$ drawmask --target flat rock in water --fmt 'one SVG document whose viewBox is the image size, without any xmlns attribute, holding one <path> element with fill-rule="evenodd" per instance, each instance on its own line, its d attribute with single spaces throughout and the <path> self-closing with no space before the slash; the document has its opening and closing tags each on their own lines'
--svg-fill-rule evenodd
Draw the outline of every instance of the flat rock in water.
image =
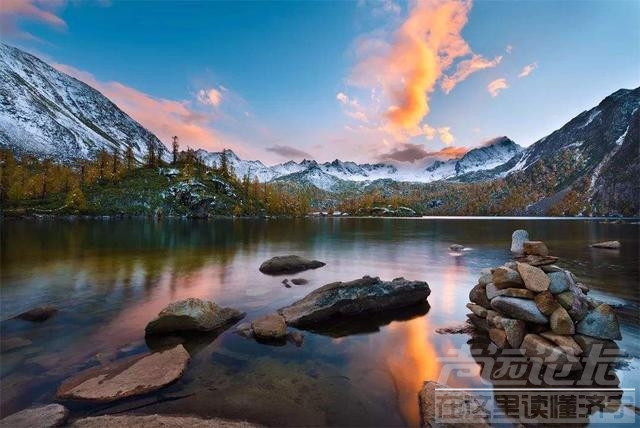
<svg viewBox="0 0 640 428">
<path fill-rule="evenodd" d="M 622 246 L 621 245 L 619 241 L 608 241 L 604 242 L 596 243 L 589 245 L 593 248 L 614 249 L 618 249 Z"/>
<path fill-rule="evenodd" d="M 441 327 L 436 328 L 435 331 L 438 334 L 470 334 L 475 331 L 475 327 L 468 322 L 466 322 L 461 324 Z"/>
<path fill-rule="evenodd" d="M 307 280 L 303 278 L 294 278 L 290 281 L 295 285 L 303 285 L 308 284 L 308 280 Z"/>
<path fill-rule="evenodd" d="M 510 318 L 518 319 L 529 322 L 541 324 L 545 324 L 548 322 L 548 318 L 541 312 L 532 300 L 509 297 L 498 296 L 491 301 L 492 308 L 499 312 L 504 314 Z"/>
<path fill-rule="evenodd" d="M 153 414 L 155 415 L 107 415 L 80 419 L 74 422 L 70 427 L 79 428 L 117 428 L 128 427 L 151 428 L 256 428 L 261 426 L 243 421 L 230 421 L 216 418 L 208 419 L 186 416 L 170 416 Z"/>
<path fill-rule="evenodd" d="M 512 237 L 511 252 L 515 253 L 520 254 L 524 252 L 524 242 L 529 240 L 529 236 L 527 231 L 521 229 L 513 232 Z"/>
<path fill-rule="evenodd" d="M 253 335 L 258 339 L 267 340 L 278 340 L 286 338 L 287 334 L 287 327 L 284 318 L 280 315 L 276 313 L 266 315 L 255 320 L 250 324 L 253 331 Z"/>
<path fill-rule="evenodd" d="M 259 269 L 262 273 L 273 275 L 282 274 L 291 274 L 301 272 L 306 270 L 320 268 L 326 264 L 317 260 L 313 260 L 294 255 L 289 255 L 287 256 L 280 256 L 274 257 L 262 263 Z"/>
<path fill-rule="evenodd" d="M 453 244 L 449 246 L 449 249 L 454 252 L 460 252 L 464 250 L 465 248 L 465 246 L 463 245 L 457 244 Z"/>
<path fill-rule="evenodd" d="M 423 281 L 409 281 L 402 278 L 397 278 L 392 281 L 383 281 L 378 278 L 366 276 L 355 281 L 330 283 L 315 290 L 300 300 L 287 307 L 281 308 L 278 312 L 284 317 L 287 324 L 296 326 L 309 325 L 328 321 L 337 316 L 348 316 L 366 313 L 372 313 L 414 305 L 425 301 L 431 292 L 428 284 Z"/>
<path fill-rule="evenodd" d="M 548 290 L 550 282 L 549 277 L 542 270 L 538 268 L 525 263 L 517 263 L 517 269 L 524 282 L 524 284 L 527 289 L 537 293 L 538 292 L 542 292 Z"/>
<path fill-rule="evenodd" d="M 65 423 L 69 414 L 68 409 L 61 405 L 57 404 L 51 404 L 32 408 L 23 410 L 8 416 L 0 420 L 0 428 L 41 428 L 60 427 Z"/>
<path fill-rule="evenodd" d="M 421 428 L 429 428 L 443 426 L 452 426 L 464 428 L 478 428 L 491 427 L 488 422 L 489 414 L 487 410 L 479 399 L 470 393 L 463 391 L 450 391 L 454 394 L 455 402 L 465 403 L 463 405 L 450 407 L 452 414 L 447 415 L 447 422 L 451 425 L 448 425 L 436 420 L 436 400 L 441 400 L 442 398 L 440 390 L 450 389 L 446 386 L 433 381 L 428 381 L 424 383 L 419 395 L 420 425 Z"/>
<path fill-rule="evenodd" d="M 232 322 L 244 318 L 244 313 L 232 308 L 223 308 L 212 302 L 194 298 L 188 299 L 176 302 L 170 304 L 159 313 L 157 318 L 149 323 L 145 329 L 148 334 L 161 334 L 179 331 L 212 331 L 227 326 Z"/>
<path fill-rule="evenodd" d="M 190 357 L 182 344 L 168 350 L 126 358 L 109 364 L 88 369 L 65 381 L 58 389 L 57 396 L 63 399 L 70 399 L 85 400 L 97 402 L 108 402 L 127 397 L 139 395 L 157 390 L 172 383 L 181 377 L 187 367 Z"/>
<path fill-rule="evenodd" d="M 13 318 L 17 319 L 34 322 L 43 322 L 47 320 L 57 314 L 58 309 L 52 306 L 44 306 L 31 309 L 16 316 Z"/>
<path fill-rule="evenodd" d="M 619 323 L 615 311 L 612 307 L 607 304 L 601 304 L 596 308 L 588 312 L 584 318 L 577 324 L 576 331 L 581 334 L 586 335 L 600 339 L 615 340 L 623 339 L 620 332 Z"/>
</svg>

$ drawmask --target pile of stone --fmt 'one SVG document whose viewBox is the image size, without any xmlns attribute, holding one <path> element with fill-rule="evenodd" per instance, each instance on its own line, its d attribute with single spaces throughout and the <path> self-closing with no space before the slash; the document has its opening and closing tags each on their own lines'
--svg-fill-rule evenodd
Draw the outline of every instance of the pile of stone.
<svg viewBox="0 0 640 428">
<path fill-rule="evenodd" d="M 512 250 L 516 255 L 515 259 L 495 268 L 482 270 L 478 283 L 469 293 L 470 303 L 466 305 L 472 312 L 467 316 L 474 326 L 487 332 L 492 342 L 500 349 L 519 349 L 523 355 L 543 364 L 569 365 L 573 371 L 582 369 L 581 357 L 588 355 L 593 345 L 600 344 L 606 349 L 618 349 L 614 340 L 621 340 L 621 335 L 617 317 L 612 307 L 588 296 L 589 289 L 570 272 L 555 265 L 558 258 L 550 256 L 546 245 L 539 241 L 529 241 L 527 231 L 515 231 L 513 237 Z"/>
</svg>

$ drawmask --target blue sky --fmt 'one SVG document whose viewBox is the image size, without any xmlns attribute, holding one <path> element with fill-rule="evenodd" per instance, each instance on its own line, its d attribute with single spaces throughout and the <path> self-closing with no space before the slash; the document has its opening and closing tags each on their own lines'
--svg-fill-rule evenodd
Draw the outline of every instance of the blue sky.
<svg viewBox="0 0 640 428">
<path fill-rule="evenodd" d="M 292 158 L 313 157 L 321 161 L 339 158 L 366 161 L 391 160 L 418 166 L 435 157 L 451 157 L 494 137 L 504 135 L 525 146 L 550 133 L 615 90 L 640 85 L 640 1 L 443 2 L 292 2 L 136 1 L 80 2 L 9 1 L 0 6 L 0 32 L 3 42 L 23 48 L 97 88 L 166 142 L 176 133 L 185 145 L 213 150 L 228 147 L 247 157 L 274 163 Z M 459 72 L 454 86 L 446 91 L 442 83 Z"/>
</svg>

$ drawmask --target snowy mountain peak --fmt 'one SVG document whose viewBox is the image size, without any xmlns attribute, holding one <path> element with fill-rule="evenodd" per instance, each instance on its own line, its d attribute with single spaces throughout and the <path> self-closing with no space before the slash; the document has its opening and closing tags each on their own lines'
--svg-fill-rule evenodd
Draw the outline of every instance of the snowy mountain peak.
<svg viewBox="0 0 640 428">
<path fill-rule="evenodd" d="M 131 118 L 97 90 L 53 68 L 36 57 L 16 48 L 0 43 L 0 146 L 10 147 L 17 151 L 64 159 L 88 157 L 103 149 L 110 151 L 117 150 L 123 153 L 128 147 L 132 147 L 135 157 L 142 158 L 147 152 L 147 144 L 153 144 L 163 157 L 168 153 L 157 137 Z"/>
</svg>

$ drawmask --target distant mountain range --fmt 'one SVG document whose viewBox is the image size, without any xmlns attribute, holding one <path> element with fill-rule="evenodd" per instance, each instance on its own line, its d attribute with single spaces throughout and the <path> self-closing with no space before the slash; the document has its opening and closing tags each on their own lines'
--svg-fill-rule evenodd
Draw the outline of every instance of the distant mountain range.
<svg viewBox="0 0 640 428">
<path fill-rule="evenodd" d="M 231 149 L 224 152 L 237 176 L 296 186 L 309 186 L 328 192 L 364 191 L 372 186 L 378 188 L 386 183 L 421 183 L 448 182 L 477 183 L 492 180 L 507 180 L 512 187 L 521 184 L 540 191 L 541 198 L 526 208 L 527 214 L 541 214 L 573 192 L 597 213 L 630 212 L 640 214 L 640 158 L 640 88 L 617 90 L 595 107 L 578 115 L 561 128 L 524 149 L 507 137 L 496 138 L 456 159 L 438 160 L 422 170 L 411 170 L 384 163 L 362 164 L 337 159 L 331 162 L 319 163 L 313 160 L 294 161 L 268 166 L 257 160 L 241 160 Z M 95 89 L 51 67 L 34 56 L 0 43 L 0 146 L 7 146 L 22 152 L 65 159 L 91 156 L 101 148 L 124 150 L 130 146 L 138 157 L 145 156 L 149 142 L 166 157 L 167 150 L 157 137 L 135 121 Z M 219 165 L 221 153 L 199 150 L 198 154 L 208 166 Z"/>
</svg>

